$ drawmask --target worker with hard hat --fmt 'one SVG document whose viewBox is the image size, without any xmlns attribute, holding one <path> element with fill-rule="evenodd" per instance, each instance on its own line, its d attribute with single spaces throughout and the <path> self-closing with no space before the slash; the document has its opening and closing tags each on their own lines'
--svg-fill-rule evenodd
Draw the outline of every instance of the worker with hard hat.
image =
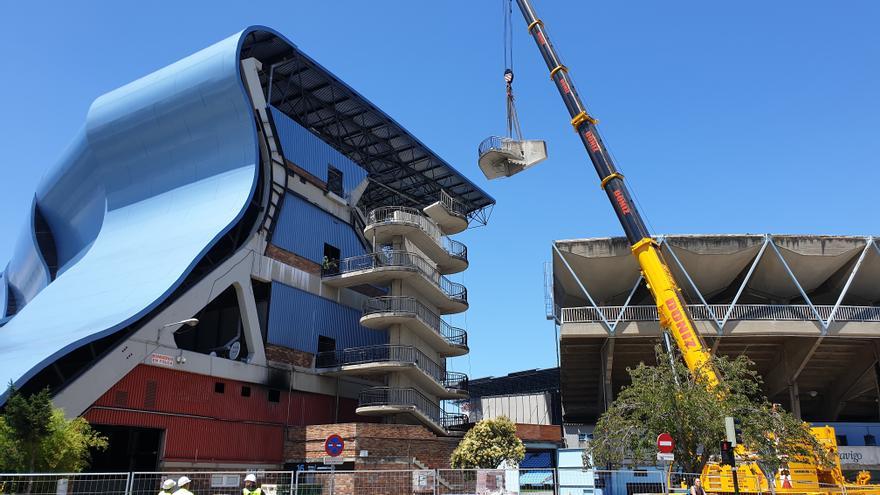
<svg viewBox="0 0 880 495">
<path fill-rule="evenodd" d="M 172 491 L 176 485 L 175 481 L 171 478 L 163 480 L 161 487 L 161 491 L 159 491 L 158 495 L 172 495 Z"/>
<path fill-rule="evenodd" d="M 262 495 L 261 488 L 256 486 L 256 478 L 255 474 L 251 473 L 246 475 L 244 482 L 244 488 L 242 488 L 242 495 Z"/>
<path fill-rule="evenodd" d="M 189 486 L 191 482 L 190 478 L 184 475 L 179 478 L 177 482 L 178 489 L 172 495 L 193 495 L 193 493 L 189 490 Z"/>
</svg>

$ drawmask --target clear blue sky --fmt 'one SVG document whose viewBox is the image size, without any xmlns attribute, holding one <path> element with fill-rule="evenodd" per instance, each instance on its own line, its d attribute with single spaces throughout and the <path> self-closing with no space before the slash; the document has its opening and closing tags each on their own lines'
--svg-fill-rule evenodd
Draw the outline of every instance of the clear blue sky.
<svg viewBox="0 0 880 495">
<path fill-rule="evenodd" d="M 460 279 L 469 286 L 472 310 L 450 320 L 469 329 L 472 353 L 451 363 L 453 368 L 478 376 L 556 365 L 554 327 L 543 318 L 542 262 L 549 259 L 553 239 L 620 235 L 620 230 L 519 14 L 515 12 L 515 88 L 524 133 L 549 141 L 550 159 L 536 169 L 507 180 L 487 183 L 476 166 L 476 147 L 484 137 L 504 131 L 501 0 L 370 1 L 286 2 L 90 2 L 82 3 L 6 2 L 0 17 L 0 46 L 4 47 L 0 121 L 0 266 L 8 260 L 40 176 L 73 137 L 94 98 L 254 24 L 270 25 L 377 104 L 499 201 L 488 226 L 460 236 L 469 247 L 471 267 Z M 534 1 L 604 136 L 656 233 L 745 233 L 880 234 L 877 211 L 880 97 L 880 3 L 866 0 L 845 2 L 791 1 Z"/>
</svg>

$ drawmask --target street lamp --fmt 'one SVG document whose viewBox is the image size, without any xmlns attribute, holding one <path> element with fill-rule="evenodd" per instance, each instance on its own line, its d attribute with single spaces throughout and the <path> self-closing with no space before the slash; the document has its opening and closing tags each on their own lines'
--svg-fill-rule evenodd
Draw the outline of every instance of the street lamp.
<svg viewBox="0 0 880 495">
<path fill-rule="evenodd" d="M 162 329 L 175 326 L 182 326 L 186 325 L 187 326 L 192 327 L 196 326 L 200 321 L 196 318 L 191 318 L 183 320 L 177 322 L 166 324 L 160 327 Z"/>
</svg>

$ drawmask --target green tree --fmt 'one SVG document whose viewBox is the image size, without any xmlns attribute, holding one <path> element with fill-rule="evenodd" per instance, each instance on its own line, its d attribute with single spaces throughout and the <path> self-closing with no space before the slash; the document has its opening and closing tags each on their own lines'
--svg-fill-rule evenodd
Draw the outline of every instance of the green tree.
<svg viewBox="0 0 880 495">
<path fill-rule="evenodd" d="M 452 454 L 450 460 L 452 467 L 461 469 L 474 468 L 497 468 L 502 462 L 509 461 L 518 464 L 525 457 L 525 448 L 521 440 L 516 435 L 516 426 L 510 419 L 501 417 L 479 421 L 473 428 L 469 430 Z"/>
<path fill-rule="evenodd" d="M 7 402 L 0 420 L 0 471 L 5 472 L 78 472 L 86 467 L 90 459 L 90 449 L 105 449 L 108 444 L 106 439 L 93 430 L 87 421 L 82 418 L 67 420 L 62 410 L 53 407 L 48 389 L 26 396 L 10 385 Z"/>
<path fill-rule="evenodd" d="M 628 370 L 632 383 L 623 389 L 607 411 L 600 417 L 584 455 L 584 464 L 614 468 L 625 464 L 654 464 L 656 460 L 656 438 L 660 433 L 669 432 L 675 441 L 675 461 L 684 472 L 699 473 L 713 454 L 719 454 L 719 443 L 725 439 L 723 417 L 732 416 L 742 421 L 743 442 L 760 460 L 758 464 L 764 474 L 770 477 L 790 459 L 810 459 L 821 466 L 830 467 L 833 458 L 811 434 L 808 425 L 768 401 L 761 390 L 762 379 L 754 369 L 754 363 L 742 355 L 734 359 L 714 356 L 710 363 L 721 377 L 721 384 L 715 389 L 709 389 L 700 373 L 690 373 L 678 355 L 668 355 L 658 346 L 656 350 L 656 366 L 642 364 Z"/>
</svg>

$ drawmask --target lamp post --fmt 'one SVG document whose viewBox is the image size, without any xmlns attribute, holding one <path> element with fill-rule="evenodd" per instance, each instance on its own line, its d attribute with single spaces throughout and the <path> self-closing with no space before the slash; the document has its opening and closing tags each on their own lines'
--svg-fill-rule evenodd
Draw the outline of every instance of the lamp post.
<svg viewBox="0 0 880 495">
<path fill-rule="evenodd" d="M 161 326 L 160 329 L 168 328 L 175 326 L 182 326 L 186 325 L 187 326 L 192 327 L 196 326 L 200 321 L 196 318 L 191 318 L 172 323 L 169 323 Z"/>
<path fill-rule="evenodd" d="M 161 345 L 162 340 L 162 330 L 169 328 L 174 328 L 176 331 L 179 327 L 186 326 L 190 327 L 194 327 L 199 324 L 199 319 L 195 318 L 190 318 L 179 321 L 162 325 L 158 327 L 157 332 L 156 341 L 157 345 Z"/>
</svg>

